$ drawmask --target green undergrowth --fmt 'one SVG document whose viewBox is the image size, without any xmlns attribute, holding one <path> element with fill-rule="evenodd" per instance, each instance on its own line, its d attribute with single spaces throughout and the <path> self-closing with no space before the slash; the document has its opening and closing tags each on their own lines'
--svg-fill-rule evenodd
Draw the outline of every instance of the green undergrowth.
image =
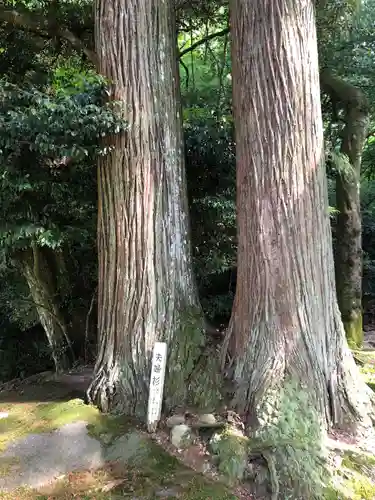
<svg viewBox="0 0 375 500">
<path fill-rule="evenodd" d="M 335 472 L 332 478 L 331 485 L 326 489 L 324 499 L 327 500 L 373 500 L 375 497 L 375 457 L 365 453 L 358 453 L 351 451 L 345 451 L 342 456 L 342 460 L 340 465 Z"/>
<path fill-rule="evenodd" d="M 353 354 L 356 361 L 360 368 L 360 370 L 368 386 L 375 392 L 375 351 L 366 351 L 352 350 Z"/>
<path fill-rule="evenodd" d="M 17 393 L 0 392 L 0 412 L 7 412 L 9 416 L 0 420 L 0 451 L 5 449 L 9 443 L 31 433 L 48 432 L 75 421 L 86 421 L 89 434 L 102 442 L 106 466 L 96 471 L 71 472 L 50 486 L 37 491 L 23 488 L 7 493 L 0 493 L 0 499 L 8 500 L 57 499 L 106 500 L 124 498 L 160 499 L 167 498 L 179 498 L 185 500 L 233 500 L 237 498 L 221 483 L 211 481 L 187 467 L 174 457 L 169 454 L 132 421 L 120 416 L 103 415 L 96 408 L 84 404 L 81 399 L 57 400 L 65 394 L 58 394 L 56 387 L 49 395 L 47 385 L 43 399 L 40 387 L 27 386 Z M 6 475 L 17 469 L 17 460 L 0 458 L 0 475 Z"/>
</svg>

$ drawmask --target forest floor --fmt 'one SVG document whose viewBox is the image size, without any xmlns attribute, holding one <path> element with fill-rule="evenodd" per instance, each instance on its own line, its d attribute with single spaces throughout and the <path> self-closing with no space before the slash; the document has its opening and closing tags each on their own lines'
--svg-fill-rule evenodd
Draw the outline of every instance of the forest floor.
<svg viewBox="0 0 375 500">
<path fill-rule="evenodd" d="M 173 448 L 169 441 L 167 432 L 162 430 L 155 436 L 150 436 L 140 425 L 121 416 L 104 415 L 92 406 L 83 404 L 82 397 L 90 376 L 90 370 L 85 369 L 57 377 L 49 372 L 0 386 L 0 500 L 66 500 L 70 499 L 93 500 L 114 500 L 124 498 L 136 500 L 178 498 L 184 500 L 244 500 L 254 498 L 243 488 L 227 488 L 207 466 L 210 458 L 196 446 L 182 452 Z M 334 488 L 327 490 L 327 500 L 366 500 L 375 499 L 375 455 L 366 454 L 352 442 L 333 436 L 330 445 L 335 461 Z M 375 351 L 355 353 L 368 384 L 375 388 Z"/>
<path fill-rule="evenodd" d="M 77 374 L 66 375 L 57 379 L 48 373 L 0 388 L 0 499 L 13 500 L 50 499 L 113 500 L 124 498 L 135 500 L 177 498 L 185 500 L 203 500 L 210 499 L 225 500 L 241 498 L 245 499 L 246 495 L 235 495 L 228 490 L 225 485 L 201 474 L 168 452 L 135 423 L 125 419 L 101 414 L 93 407 L 85 404 L 77 396 L 82 395 L 82 388 L 85 384 L 85 375 Z"/>
</svg>

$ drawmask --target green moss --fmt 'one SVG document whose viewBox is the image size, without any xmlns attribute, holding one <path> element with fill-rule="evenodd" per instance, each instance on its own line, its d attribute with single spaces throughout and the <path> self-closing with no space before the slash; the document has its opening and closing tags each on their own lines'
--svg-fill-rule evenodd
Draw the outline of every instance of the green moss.
<svg viewBox="0 0 375 500">
<path fill-rule="evenodd" d="M 375 350 L 368 350 L 364 351 L 354 348 L 352 348 L 352 352 L 356 362 L 362 365 L 368 365 L 369 370 L 372 366 L 372 368 L 375 374 Z"/>
<path fill-rule="evenodd" d="M 10 493 L 0 493 L 0 500 L 29 500 L 53 498 L 63 500 L 74 498 L 89 500 L 109 500 L 113 498 L 141 497 L 150 498 L 163 498 L 163 490 L 167 491 L 168 495 L 189 500 L 197 500 L 211 498 L 215 500 L 228 500 L 235 499 L 222 483 L 213 483 L 185 466 L 137 428 L 136 421 L 120 416 L 103 415 L 96 408 L 84 404 L 81 400 L 42 402 L 34 401 L 30 403 L 30 395 L 40 394 L 42 400 L 48 399 L 39 386 L 30 386 L 24 388 L 24 399 L 18 403 L 15 394 L 2 394 L 3 402 L 1 409 L 10 413 L 8 417 L 0 420 L 0 447 L 5 448 L 8 443 L 29 433 L 50 431 L 70 422 L 82 420 L 88 422 L 88 431 L 91 436 L 105 442 L 105 453 L 119 453 L 119 461 L 108 461 L 104 468 L 94 471 L 73 472 L 48 487 L 49 491 L 42 489 L 37 491 L 26 488 L 21 488 Z M 7 474 L 13 467 L 17 467 L 17 460 L 5 460 L 0 461 L 0 473 Z M 106 487 L 117 481 L 111 489 L 105 492 Z M 53 396 L 59 397 L 57 389 Z M 8 399 L 12 403 L 3 403 Z"/>
<path fill-rule="evenodd" d="M 95 422 L 100 420 L 101 416 L 98 410 L 93 406 L 84 404 L 82 400 L 78 399 L 74 399 L 67 402 L 47 403 L 42 403 L 36 406 L 35 412 L 34 414 L 36 419 L 47 423 L 49 429 L 60 427 L 68 423 L 81 420 L 89 422 Z"/>
<path fill-rule="evenodd" d="M 121 415 L 104 415 L 99 413 L 100 418 L 92 419 L 88 421 L 87 429 L 90 436 L 102 441 L 107 445 L 111 444 L 116 438 L 123 435 L 128 432 L 131 428 L 135 426 L 134 420 Z"/>
<path fill-rule="evenodd" d="M 180 316 L 180 323 L 176 339 L 169 354 L 165 387 L 165 400 L 167 409 L 183 405 L 197 407 L 206 411 L 213 411 L 222 399 L 221 389 L 222 385 L 222 378 L 219 367 L 219 357 L 214 350 L 206 345 L 204 318 L 200 308 L 193 307 L 184 311 Z"/>
<path fill-rule="evenodd" d="M 219 463 L 218 466 L 219 471 L 227 477 L 231 481 L 239 480 L 243 478 L 247 462 L 249 447 L 249 439 L 229 428 L 226 428 L 223 432 L 215 434 L 212 439 L 211 442 L 212 451 L 217 455 Z"/>
<path fill-rule="evenodd" d="M 348 451 L 344 453 L 341 465 L 336 474 L 332 479 L 332 484 L 326 488 L 324 499 L 329 500 L 339 499 L 346 500 L 373 500 L 375 497 L 375 483 L 369 478 L 374 475 L 375 467 L 375 457 L 366 453 L 357 453 L 352 451 Z"/>
<path fill-rule="evenodd" d="M 353 500 L 373 500 L 375 497 L 375 487 L 374 483 L 367 478 L 360 474 L 355 474 L 351 479 L 346 482 L 346 486 L 353 492 L 352 496 L 350 498 Z"/>
<path fill-rule="evenodd" d="M 359 366 L 360 371 L 363 376 L 365 381 L 370 388 L 375 392 L 375 351 L 367 351 L 353 350 L 353 355 L 356 361 Z"/>
<path fill-rule="evenodd" d="M 208 348 L 197 365 L 194 371 L 194 374 L 191 380 L 191 402 L 193 406 L 199 408 L 203 411 L 212 412 L 218 407 L 218 403 L 223 399 L 222 391 L 223 385 L 223 380 L 219 368 L 219 358 L 216 352 L 214 352 Z"/>
<path fill-rule="evenodd" d="M 66 402 L 36 403 L 13 403 L 5 409 L 10 413 L 7 418 L 0 420 L 0 451 L 5 449 L 9 443 L 28 434 L 46 432 L 59 428 L 65 424 L 81 420 L 94 423 L 98 421 L 101 417 L 98 410 L 91 406 L 84 404 L 82 400 L 76 399 Z"/>
<path fill-rule="evenodd" d="M 168 356 L 167 371 L 165 385 L 165 398 L 167 407 L 172 407 L 187 403 L 189 387 L 187 382 L 194 370 L 197 361 L 205 344 L 204 325 L 202 310 L 193 307 L 180 314 L 179 330 L 176 333 L 176 340 L 173 344 Z"/>
<path fill-rule="evenodd" d="M 209 499 L 216 500 L 235 500 L 238 498 L 232 494 L 228 491 L 224 489 L 223 485 L 219 483 L 208 483 L 203 477 L 197 476 L 190 481 L 187 485 L 181 497 L 184 500 L 205 500 Z"/>
<path fill-rule="evenodd" d="M 355 315 L 353 319 L 344 321 L 343 322 L 349 347 L 353 349 L 357 348 L 361 348 L 363 343 L 363 328 L 362 315 L 360 312 Z"/>
<path fill-rule="evenodd" d="M 338 491 L 332 486 L 328 486 L 324 488 L 323 495 L 323 499 L 326 500 L 347 500 L 344 498 L 340 497 Z"/>
<path fill-rule="evenodd" d="M 342 462 L 342 466 L 343 466 L 352 470 L 359 473 L 366 473 L 374 469 L 375 469 L 375 457 L 367 453 L 358 453 L 351 451 L 347 451 L 344 455 Z"/>
<path fill-rule="evenodd" d="M 149 458 L 147 464 L 147 468 L 154 474 L 156 478 L 160 478 L 163 475 L 168 476 L 172 476 L 179 471 L 183 469 L 183 467 L 176 457 L 170 455 L 164 450 L 159 446 L 151 442 L 150 445 L 150 449 Z"/>
</svg>

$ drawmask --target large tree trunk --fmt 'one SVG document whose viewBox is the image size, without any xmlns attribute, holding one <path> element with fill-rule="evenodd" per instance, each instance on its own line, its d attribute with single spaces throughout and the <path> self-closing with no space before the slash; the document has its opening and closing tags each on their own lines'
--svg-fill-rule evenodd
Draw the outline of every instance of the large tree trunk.
<svg viewBox="0 0 375 500">
<path fill-rule="evenodd" d="M 362 315 L 362 232 L 360 202 L 360 183 L 362 154 L 367 135 L 369 124 L 369 107 L 366 97 L 360 89 L 349 84 L 334 76 L 328 70 L 321 73 L 321 81 L 323 90 L 329 94 L 333 103 L 344 111 L 345 126 L 342 132 L 341 152 L 348 158 L 349 164 L 343 162 L 337 165 L 336 192 L 337 223 L 336 227 L 337 243 L 335 247 L 335 262 L 337 297 L 348 342 L 351 347 L 361 347 L 363 340 Z"/>
<path fill-rule="evenodd" d="M 73 353 L 68 335 L 68 328 L 66 324 L 58 302 L 55 281 L 51 271 L 47 254 L 49 249 L 39 247 L 35 244 L 31 249 L 20 252 L 16 256 L 20 269 L 28 284 L 31 296 L 39 316 L 40 322 L 44 329 L 51 350 L 51 354 L 54 361 L 56 371 L 60 372 L 70 368 L 74 359 Z"/>
<path fill-rule="evenodd" d="M 174 21 L 172 0 L 98 0 L 95 23 L 99 71 L 113 82 L 110 98 L 120 102 L 119 108 L 128 123 L 128 130 L 108 139 L 107 143 L 113 150 L 99 160 L 98 173 L 99 194 L 98 235 L 99 269 L 98 309 L 99 349 L 93 382 L 89 391 L 89 398 L 96 401 L 103 410 L 112 409 L 144 418 L 146 414 L 152 350 L 156 341 L 167 341 L 169 351 L 168 372 L 166 380 L 166 399 L 169 404 L 183 401 L 187 391 L 186 381 L 189 377 L 203 341 L 202 328 L 202 316 L 192 273 L 185 174 L 176 51 L 176 30 Z"/>
<path fill-rule="evenodd" d="M 224 349 L 228 347 L 233 359 L 236 387 L 234 405 L 247 415 L 249 425 L 258 421 L 257 408 L 281 382 L 293 379 L 309 389 L 313 403 L 326 423 L 344 424 L 350 421 L 355 425 L 360 415 L 365 415 L 367 409 L 361 403 L 365 389 L 347 345 L 335 292 L 334 269 L 323 146 L 323 135 L 320 100 L 317 46 L 313 0 L 232 0 L 232 32 L 233 90 L 237 153 L 238 262 L 237 288 L 233 311 Z"/>
</svg>

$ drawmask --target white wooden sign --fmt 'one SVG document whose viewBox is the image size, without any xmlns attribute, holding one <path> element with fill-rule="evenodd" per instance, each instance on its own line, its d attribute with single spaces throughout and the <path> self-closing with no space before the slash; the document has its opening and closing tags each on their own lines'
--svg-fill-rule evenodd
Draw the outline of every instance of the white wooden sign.
<svg viewBox="0 0 375 500">
<path fill-rule="evenodd" d="M 147 423 L 149 432 L 154 432 L 161 416 L 165 375 L 167 355 L 167 344 L 164 342 L 156 342 L 154 346 L 149 391 L 148 412 Z"/>
</svg>

